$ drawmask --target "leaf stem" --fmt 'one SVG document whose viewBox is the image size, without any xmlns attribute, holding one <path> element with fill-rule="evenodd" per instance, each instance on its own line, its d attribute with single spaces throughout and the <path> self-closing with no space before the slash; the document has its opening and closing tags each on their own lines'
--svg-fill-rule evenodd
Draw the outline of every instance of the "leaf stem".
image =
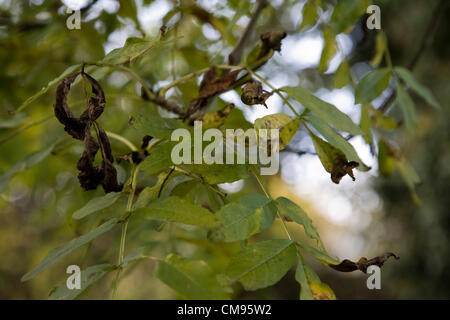
<svg viewBox="0 0 450 320">
<path fill-rule="evenodd" d="M 115 299 L 116 294 L 121 271 L 122 269 L 122 265 L 124 257 L 126 237 L 129 218 L 132 210 L 132 205 L 135 192 L 136 188 L 137 175 L 140 167 L 140 163 L 139 165 L 135 166 L 131 182 L 131 190 L 128 199 L 126 210 L 126 217 L 124 222 L 123 222 L 120 241 L 118 260 L 117 266 L 118 268 L 113 284 L 113 289 L 111 295 L 111 299 Z"/>
<path fill-rule="evenodd" d="M 130 141 L 124 137 L 118 134 L 112 132 L 106 131 L 105 131 L 108 136 L 112 138 L 121 142 L 130 148 L 131 151 L 136 151 L 138 150 L 136 146 Z"/>
<path fill-rule="evenodd" d="M 252 168 L 251 170 L 261 188 L 265 194 L 269 199 L 273 201 L 273 199 L 270 195 L 268 191 L 263 184 L 259 175 L 253 167 Z M 288 239 L 292 241 L 292 237 L 289 232 L 287 228 L 286 224 L 277 207 L 277 215 L 280 220 L 281 220 L 283 228 L 288 238 Z"/>
</svg>

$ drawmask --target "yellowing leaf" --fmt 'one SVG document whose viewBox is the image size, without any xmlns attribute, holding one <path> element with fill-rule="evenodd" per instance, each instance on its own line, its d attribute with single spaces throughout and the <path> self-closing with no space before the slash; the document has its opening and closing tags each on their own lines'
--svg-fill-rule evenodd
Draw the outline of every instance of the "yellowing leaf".
<svg viewBox="0 0 450 320">
<path fill-rule="evenodd" d="M 376 37 L 375 40 L 375 53 L 370 63 L 372 67 L 378 67 L 381 62 L 384 55 L 385 51 L 387 48 L 387 41 L 384 32 L 378 32 Z"/>
<path fill-rule="evenodd" d="M 350 67 L 347 61 L 344 59 L 339 66 L 334 76 L 334 87 L 337 88 L 341 88 L 345 86 L 349 83 L 351 78 L 350 73 Z"/>
<path fill-rule="evenodd" d="M 206 113 L 202 118 L 203 123 L 202 124 L 203 129 L 213 128 L 217 128 L 224 124 L 229 114 L 234 107 L 234 104 L 228 104 L 223 108 L 217 111 L 211 112 Z"/>
<path fill-rule="evenodd" d="M 353 173 L 353 169 L 359 166 L 359 163 L 352 161 L 348 161 L 344 153 L 340 150 L 331 145 L 327 142 L 318 137 L 309 131 L 311 137 L 318 156 L 327 172 L 331 173 L 331 179 L 334 183 L 338 184 L 344 175 L 348 174 L 354 182 L 355 179 Z"/>
<path fill-rule="evenodd" d="M 337 45 L 334 34 L 332 33 L 331 29 L 324 27 L 323 30 L 324 45 L 321 56 L 318 68 L 318 72 L 322 73 L 326 71 L 328 67 L 329 61 L 333 58 L 337 51 Z"/>
<path fill-rule="evenodd" d="M 308 0 L 304 5 L 302 11 L 302 21 L 298 28 L 297 27 L 297 31 L 299 31 L 309 26 L 315 25 L 319 17 L 318 10 L 320 1 L 318 0 Z"/>
<path fill-rule="evenodd" d="M 292 119 L 289 115 L 282 113 L 277 114 L 272 114 L 255 120 L 255 124 L 254 125 L 256 130 L 265 129 L 270 130 L 271 129 L 279 129 L 279 150 L 285 149 L 283 148 L 288 145 L 290 141 L 297 131 L 299 126 L 299 119 Z M 271 140 L 270 131 L 268 133 L 268 139 Z"/>
</svg>

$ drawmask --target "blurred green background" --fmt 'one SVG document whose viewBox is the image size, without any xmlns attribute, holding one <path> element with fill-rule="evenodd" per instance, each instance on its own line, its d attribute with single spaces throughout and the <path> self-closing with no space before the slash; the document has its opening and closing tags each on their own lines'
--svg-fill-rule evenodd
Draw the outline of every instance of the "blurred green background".
<svg viewBox="0 0 450 320">
<path fill-rule="evenodd" d="M 57 142 L 57 146 L 45 161 L 8 179 L 2 175 L 0 205 L 0 299 L 46 299 L 53 286 L 66 280 L 65 267 L 70 264 L 89 265 L 100 262 L 115 261 L 120 231 L 114 230 L 68 256 L 31 281 L 23 283 L 19 279 L 43 258 L 47 252 L 94 227 L 98 221 L 94 219 L 82 223 L 71 221 L 71 214 L 95 195 L 102 195 L 102 190 L 83 192 L 77 183 L 75 163 L 84 146 L 67 138 L 62 127 L 53 117 L 54 87 L 15 116 L 10 113 L 69 66 L 85 61 L 92 62 L 102 59 L 105 53 L 123 45 L 128 36 L 157 36 L 162 25 L 166 24 L 176 41 L 147 54 L 145 67 L 137 71 L 156 89 L 187 73 L 207 67 L 212 63 L 223 63 L 249 19 L 254 1 L 190 1 L 152 0 L 120 1 L 113 0 L 79 1 L 0 0 L 0 172 L 6 172 L 23 157 Z M 430 43 L 423 52 L 414 70 L 415 77 L 429 87 L 442 105 L 442 111 L 438 112 L 413 95 L 419 117 L 419 128 L 415 137 L 402 129 L 389 134 L 418 173 L 422 181 L 416 188 L 422 206 L 414 205 L 408 188 L 397 173 L 388 178 L 378 176 L 376 159 L 358 138 L 350 140 L 362 157 L 373 169 L 368 173 L 356 172 L 356 183 L 347 177 L 338 185 L 334 185 L 315 155 L 283 152 L 281 174 L 266 179 L 273 196 L 283 195 L 301 204 L 310 214 L 330 254 L 341 258 L 358 259 L 362 256 L 371 257 L 390 250 L 402 258 L 388 261 L 382 270 L 382 290 L 367 290 L 366 275 L 359 273 L 346 274 L 335 272 L 311 261 L 322 280 L 330 285 L 339 299 L 446 299 L 450 298 L 450 139 L 450 32 L 450 5 L 442 10 L 434 32 L 427 35 Z M 324 41 L 316 26 L 298 32 L 304 1 L 280 1 L 272 1 L 258 21 L 252 40 L 255 44 L 262 31 L 285 30 L 289 35 L 283 42 L 282 51 L 258 72 L 276 86 L 301 84 L 315 91 L 322 98 L 333 102 L 358 122 L 359 114 L 353 106 L 353 88 L 331 89 L 332 76 L 344 55 L 349 60 L 358 79 L 367 71 L 374 52 L 374 38 L 360 20 L 351 32 L 339 38 L 340 52 L 323 75 L 316 71 Z M 393 64 L 407 66 L 418 49 L 439 1 L 407 0 L 373 1 L 380 6 L 382 26 L 386 33 Z M 112 72 L 101 80 L 107 99 L 107 108 L 100 121 L 105 130 L 119 133 L 139 145 L 141 137 L 128 123 L 131 112 L 151 107 L 141 98 L 135 84 L 119 72 Z M 132 222 L 139 227 L 129 234 L 127 246 L 131 248 L 143 243 L 155 246 L 155 255 L 174 251 L 210 261 L 213 266 L 220 266 L 228 254 L 239 249 L 234 245 L 197 244 L 202 250 L 193 246 L 188 230 L 165 230 L 158 232 L 139 221 Z M 129 267 L 121 278 L 118 297 L 128 299 L 168 299 L 179 298 L 173 291 L 153 276 L 154 263 L 148 261 Z M 276 286 L 250 293 L 237 294 L 239 299 L 298 299 L 298 287 L 292 270 Z M 270 113 L 286 111 L 278 96 L 268 100 L 269 109 L 244 106 L 236 93 L 226 93 L 219 98 L 235 103 L 250 121 Z M 193 80 L 168 93 L 172 100 L 185 104 L 197 94 L 198 81 Z M 108 275 L 84 294 L 83 298 L 108 298 L 113 275 Z M 69 30 L 66 26 L 67 13 L 64 5 L 81 9 L 81 30 Z M 236 196 L 250 189 L 257 189 L 253 181 L 240 181 L 222 188 Z M 82 87 L 75 85 L 69 101 L 76 112 L 83 111 Z M 292 142 L 293 148 L 307 149 L 312 146 L 299 132 Z M 124 145 L 112 140 L 115 157 L 128 153 Z M 121 164 L 118 171 L 122 182 L 129 173 L 129 166 Z M 271 237 L 281 230 L 275 227 L 257 237 Z M 320 19 L 328 19 L 331 11 L 323 11 Z M 324 1 L 332 9 L 335 1 Z M 122 210 L 121 204 L 108 210 Z M 290 225 L 294 232 L 301 229 Z"/>
</svg>

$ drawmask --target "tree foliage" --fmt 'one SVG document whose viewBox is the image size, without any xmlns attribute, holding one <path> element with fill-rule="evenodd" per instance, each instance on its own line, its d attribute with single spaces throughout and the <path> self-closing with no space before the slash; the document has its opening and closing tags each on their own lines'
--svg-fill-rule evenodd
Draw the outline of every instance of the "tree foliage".
<svg viewBox="0 0 450 320">
<path fill-rule="evenodd" d="M 302 21 L 286 30 L 270 27 L 277 14 L 295 6 L 297 1 L 286 1 L 278 8 L 263 0 L 252 2 L 230 0 L 222 5 L 234 14 L 228 16 L 218 15 L 189 0 L 174 4 L 164 17 L 160 31 L 142 32 L 134 1 L 120 1 L 120 10 L 112 15 L 102 11 L 96 18 L 82 23 L 82 30 L 64 32 L 72 39 L 66 42 L 57 42 L 63 22 L 49 22 L 38 28 L 24 41 L 30 46 L 32 36 L 47 36 L 29 54 L 40 61 L 28 75 L 36 88 L 42 88 L 20 103 L 11 98 L 5 106 L 13 115 L 1 119 L 1 128 L 6 128 L 10 134 L 4 142 L 25 131 L 27 126 L 36 126 L 44 114 L 50 122 L 48 134 L 35 149 L 4 171 L 0 178 L 0 191 L 5 191 L 13 177 L 44 162 L 60 161 L 73 177 L 77 174 L 82 190 L 96 190 L 100 184 L 104 190 L 91 191 L 70 207 L 69 222 L 84 230 L 83 234 L 52 250 L 21 279 L 29 281 L 67 255 L 113 229 L 121 229 L 120 239 L 109 241 L 118 259 L 105 258 L 83 269 L 82 291 L 67 292 L 63 283 L 51 291 L 50 298 L 75 298 L 110 273 L 114 273 L 111 292 L 114 298 L 121 276 L 131 264 L 149 260 L 157 264 L 154 275 L 185 299 L 227 299 L 235 297 L 240 290 L 252 291 L 274 285 L 295 266 L 295 279 L 301 286 L 299 297 L 303 299 L 336 299 L 331 287 L 323 282 L 302 256 L 311 255 L 324 265 L 339 272 L 366 271 L 369 265 L 382 266 L 394 254 L 386 253 L 372 259 L 361 258 L 358 262 L 331 257 L 307 211 L 286 197 L 272 198 L 259 172 L 259 165 L 243 164 L 203 164 L 175 165 L 170 158 L 174 143 L 169 140 L 173 131 L 182 127 L 192 131 L 194 121 L 203 120 L 204 129 L 215 128 L 223 132 L 229 128 L 280 129 L 279 148 L 285 152 L 297 152 L 289 145 L 295 135 L 310 136 L 316 153 L 334 184 L 350 177 L 355 180 L 353 170 L 364 172 L 371 170 L 362 160 L 349 139 L 361 135 L 378 160 L 378 170 L 383 176 L 399 170 L 415 201 L 419 201 L 414 189 L 420 178 L 386 133 L 395 130 L 406 130 L 414 135 L 418 126 L 412 90 L 432 107 L 439 108 L 439 103 L 428 88 L 421 84 L 407 68 L 391 65 L 387 36 L 383 30 L 364 30 L 373 34 L 376 42 L 370 71 L 358 80 L 353 73 L 351 57 L 345 55 L 336 70 L 330 70 L 331 62 L 339 51 L 338 36 L 365 27 L 367 0 L 308 0 L 302 5 Z M 362 118 L 357 123 L 338 106 L 325 101 L 305 85 L 275 87 L 263 71 L 283 49 L 283 39 L 313 29 L 321 31 L 325 45 L 315 72 L 325 78 L 331 78 L 327 85 L 337 88 L 346 86 L 352 89 Z M 277 95 L 284 103 L 283 113 L 274 112 L 251 123 L 240 109 L 224 101 L 222 93 L 233 92 L 239 95 L 246 108 L 270 108 L 270 98 Z M 140 36 L 128 38 L 124 44 L 103 56 L 101 45 L 111 33 L 122 25 L 123 18 L 133 25 Z M 164 250 L 153 250 L 134 240 L 127 246 L 130 234 L 156 231 L 169 233 L 170 241 L 158 243 Z M 401 119 L 385 114 L 386 107 L 374 103 L 386 90 L 396 94 L 393 108 L 401 110 Z M 252 184 L 241 196 L 227 195 L 219 184 L 240 181 Z M 286 223 L 300 224 L 312 244 L 299 240 L 303 235 L 289 234 Z M 209 252 L 223 245 L 231 245 L 220 266 Z M 271 238 L 263 235 L 271 228 L 283 228 L 283 237 Z M 51 9 L 59 4 L 50 0 L 41 9 L 50 11 L 53 19 L 63 19 Z M 202 28 L 212 28 L 219 36 L 217 41 L 202 36 Z M 191 243 L 198 254 L 191 254 L 175 247 Z M 45 73 L 46 63 L 55 65 L 56 74 Z M 13 36 L 1 40 L 13 48 Z M 8 32 L 20 32 L 20 25 L 13 25 Z M 236 24 L 243 17 L 249 17 L 247 25 Z M 52 99 L 54 107 L 52 112 L 48 104 Z"/>
</svg>

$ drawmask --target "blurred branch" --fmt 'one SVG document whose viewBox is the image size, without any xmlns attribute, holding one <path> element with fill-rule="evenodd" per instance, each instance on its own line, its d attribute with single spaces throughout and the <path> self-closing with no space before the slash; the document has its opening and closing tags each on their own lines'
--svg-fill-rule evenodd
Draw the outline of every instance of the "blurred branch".
<svg viewBox="0 0 450 320">
<path fill-rule="evenodd" d="M 243 51 L 245 45 L 249 39 L 253 30 L 257 20 L 261 12 L 268 4 L 267 0 L 257 0 L 250 20 L 241 36 L 229 56 L 229 64 L 232 65 L 239 64 L 241 60 Z"/>
<path fill-rule="evenodd" d="M 438 22 L 444 11 L 445 6 L 448 4 L 447 0 L 440 0 L 438 4 L 434 10 L 429 22 L 429 23 L 423 36 L 419 47 L 416 53 L 411 61 L 407 66 L 410 71 L 413 71 L 426 49 L 432 42 L 433 37 L 432 37 L 435 30 L 438 24 Z M 383 112 L 387 110 L 394 101 L 396 96 L 396 92 L 394 90 L 390 95 L 378 109 Z"/>
</svg>

